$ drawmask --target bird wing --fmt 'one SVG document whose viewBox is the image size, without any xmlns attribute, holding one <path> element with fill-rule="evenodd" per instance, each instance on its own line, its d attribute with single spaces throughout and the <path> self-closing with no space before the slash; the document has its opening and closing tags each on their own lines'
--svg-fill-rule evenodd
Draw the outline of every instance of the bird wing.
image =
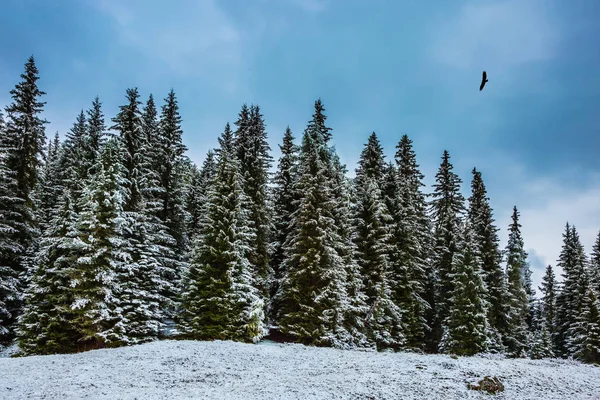
<svg viewBox="0 0 600 400">
<path fill-rule="evenodd" d="M 485 81 L 486 81 L 487 77 L 486 71 L 483 71 L 483 73 L 482 80 Z"/>
<path fill-rule="evenodd" d="M 480 86 L 480 92 L 482 90 L 485 85 L 485 80 L 483 81 L 482 82 Z"/>
</svg>

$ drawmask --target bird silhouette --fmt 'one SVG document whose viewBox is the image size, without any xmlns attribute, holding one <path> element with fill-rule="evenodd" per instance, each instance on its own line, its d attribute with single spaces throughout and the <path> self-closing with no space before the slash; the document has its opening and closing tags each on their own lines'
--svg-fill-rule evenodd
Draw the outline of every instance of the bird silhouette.
<svg viewBox="0 0 600 400">
<path fill-rule="evenodd" d="M 480 87 L 480 92 L 484 87 L 486 82 L 488 82 L 486 71 L 483 71 L 482 81 Z"/>
</svg>

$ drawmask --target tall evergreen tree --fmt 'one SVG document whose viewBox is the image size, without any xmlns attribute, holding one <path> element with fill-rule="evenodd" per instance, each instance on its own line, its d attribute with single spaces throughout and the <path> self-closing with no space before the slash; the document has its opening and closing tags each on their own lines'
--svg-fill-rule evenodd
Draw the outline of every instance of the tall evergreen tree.
<svg viewBox="0 0 600 400">
<path fill-rule="evenodd" d="M 77 343 L 80 338 L 78 328 L 73 322 L 76 318 L 76 312 L 71 309 L 74 300 L 71 283 L 74 276 L 77 276 L 77 256 L 81 246 L 77 224 L 78 217 L 74 209 L 70 191 L 64 190 L 59 199 L 59 209 L 55 212 L 50 225 L 41 242 L 41 249 L 36 258 L 36 270 L 33 276 L 32 281 L 26 291 L 24 311 L 20 318 L 19 335 L 20 348 L 27 354 L 43 354 L 68 353 L 77 351 Z"/>
<path fill-rule="evenodd" d="M 592 249 L 589 262 L 589 268 L 590 284 L 592 288 L 596 292 L 597 296 L 600 296 L 600 232 L 599 232 L 595 242 Z"/>
<path fill-rule="evenodd" d="M 432 344 L 437 347 L 442 335 L 442 326 L 448 314 L 449 299 L 454 290 L 453 280 L 450 276 L 454 254 L 457 250 L 458 238 L 464 210 L 464 198 L 460 191 L 461 179 L 454 173 L 448 152 L 444 151 L 441 164 L 436 176 L 436 181 L 432 195 L 433 199 L 430 203 L 431 217 L 433 222 L 434 250 L 433 262 L 435 285 L 435 317 L 431 324 L 433 329 Z"/>
<path fill-rule="evenodd" d="M 160 219 L 168 227 L 170 235 L 177 241 L 177 250 L 182 253 L 186 246 L 184 215 L 183 175 L 184 169 L 183 157 L 186 149 L 182 142 L 181 118 L 179 112 L 179 108 L 174 91 L 170 90 L 163 106 L 158 127 L 159 137 L 159 158 L 160 166 L 159 170 L 162 208 L 159 215 Z"/>
<path fill-rule="evenodd" d="M 57 131 L 54 138 L 48 145 L 48 150 L 46 156 L 46 160 L 43 169 L 39 191 L 39 205 L 40 225 L 42 232 L 45 232 L 50 226 L 62 196 L 64 187 L 63 183 L 61 170 L 62 152 L 62 148 L 58 133 Z"/>
<path fill-rule="evenodd" d="M 482 296 L 485 292 L 484 284 L 480 269 L 481 261 L 477 244 L 477 237 L 473 229 L 467 221 L 459 235 L 457 250 L 453 255 L 452 268 L 450 275 L 454 283 L 454 289 L 448 303 L 448 315 L 444 323 L 444 333 L 440 345 L 440 351 L 460 355 L 473 355 L 487 350 L 487 322 L 485 302 Z"/>
<path fill-rule="evenodd" d="M 102 111 L 102 104 L 97 96 L 96 96 L 92 103 L 92 107 L 87 112 L 87 132 L 86 139 L 84 142 L 84 158 L 87 164 L 86 169 L 88 178 L 95 174 L 95 169 L 105 140 L 106 130 L 104 115 Z"/>
<path fill-rule="evenodd" d="M 40 235 L 36 216 L 36 205 L 33 192 L 37 185 L 40 174 L 45 144 L 45 124 L 48 122 L 40 117 L 45 103 L 39 100 L 45 93 L 38 88 L 39 73 L 32 55 L 25 64 L 25 71 L 21 76 L 22 80 L 10 92 L 13 101 L 6 109 L 7 119 L 0 140 L 0 227 L 0 283 L 0 341 L 11 339 L 13 326 L 21 306 L 20 294 L 25 283 L 27 266 L 35 244 L 34 240 Z"/>
<path fill-rule="evenodd" d="M 432 247 L 431 227 L 427 211 L 425 196 L 422 192 L 424 176 L 419 169 L 411 141 L 407 135 L 403 135 L 396 147 L 397 151 L 395 156 L 397 168 L 397 191 L 398 205 L 389 207 L 394 218 L 393 227 L 393 240 L 392 261 L 392 273 L 396 280 L 394 284 L 395 300 L 404 313 L 403 317 L 405 334 L 407 342 L 406 346 L 412 348 L 423 348 L 425 344 L 425 335 L 431 331 L 427 321 L 427 312 L 431 311 L 429 300 L 433 303 L 433 298 L 427 300 L 427 290 L 430 283 L 428 275 L 431 271 L 429 263 Z"/>
<path fill-rule="evenodd" d="M 235 145 L 240 169 L 243 179 L 243 188 L 251 203 L 250 216 L 255 234 L 251 247 L 250 262 L 255 269 L 256 283 L 266 306 L 269 293 L 268 280 L 271 274 L 269 259 L 269 248 L 268 248 L 271 220 L 268 208 L 268 198 L 267 185 L 269 181 L 269 171 L 272 159 L 269 154 L 270 148 L 268 143 L 264 120 L 258 105 L 252 105 L 249 109 L 244 105 L 236 123 L 237 129 L 235 133 Z"/>
<path fill-rule="evenodd" d="M 298 178 L 298 147 L 294 142 L 294 137 L 291 130 L 288 125 L 285 131 L 282 144 L 279 147 L 281 152 L 281 156 L 278 164 L 278 168 L 273 180 L 274 185 L 273 196 L 273 223 L 274 233 L 271 256 L 270 259 L 273 276 L 270 286 L 270 297 L 273 298 L 277 292 L 279 287 L 279 283 L 283 276 L 283 270 L 282 265 L 285 258 L 285 249 L 284 245 L 287 241 L 291 233 L 291 225 L 292 215 L 296 209 L 297 205 L 298 195 L 294 190 L 294 185 Z M 269 317 L 273 323 L 279 309 L 277 302 L 271 301 L 269 307 Z"/>
<path fill-rule="evenodd" d="M 296 210 L 292 216 L 292 233 L 285 244 L 284 276 L 275 299 L 281 306 L 277 317 L 281 333 L 295 337 L 298 341 L 308 344 L 341 346 L 352 340 L 344 326 L 346 321 L 348 300 L 346 296 L 347 274 L 347 266 L 344 261 L 345 254 L 341 254 L 336 250 L 348 245 L 339 236 L 339 228 L 335 226 L 336 219 L 332 172 L 333 166 L 331 149 L 327 145 L 324 133 L 330 131 L 324 124 L 323 108 L 318 101 L 315 105 L 315 112 L 303 135 L 299 167 L 299 178 L 295 185 L 295 190 L 302 195 Z"/>
<path fill-rule="evenodd" d="M 355 255 L 360 271 L 369 309 L 368 320 L 368 336 L 376 345 L 378 349 L 393 348 L 399 348 L 404 344 L 403 331 L 401 324 L 402 314 L 398 306 L 394 303 L 390 282 L 390 267 L 389 263 L 390 247 L 390 230 L 391 218 L 385 204 L 381 188 L 384 175 L 384 155 L 378 139 L 374 132 L 370 137 L 361 154 L 358 168 L 356 172 L 355 185 L 356 198 L 353 206 L 354 228 L 353 240 L 355 245 Z"/>
<path fill-rule="evenodd" d="M 87 127 L 85 115 L 82 109 L 76 119 L 71 130 L 67 133 L 62 152 L 61 163 L 64 185 L 67 189 L 72 191 L 75 198 L 81 197 L 87 174 L 85 158 L 85 144 L 87 133 Z"/>
<path fill-rule="evenodd" d="M 504 338 L 509 354 L 514 357 L 522 357 L 526 355 L 527 348 L 528 332 L 527 319 L 529 315 L 529 304 L 526 292 L 523 283 L 521 272 L 527 262 L 527 254 L 524 249 L 524 243 L 521 232 L 521 226 L 519 222 L 519 213 L 515 205 L 513 209 L 512 222 L 509 227 L 509 234 L 508 243 L 505 251 L 506 255 L 507 295 L 507 300 L 508 312 L 507 317 L 508 327 Z"/>
<path fill-rule="evenodd" d="M 570 342 L 572 347 L 572 353 L 575 358 L 584 362 L 600 364 L 600 304 L 594 290 L 590 287 L 588 287 L 583 298 L 581 310 L 576 319 Z"/>
<path fill-rule="evenodd" d="M 569 345 L 569 341 L 576 323 L 578 315 L 582 312 L 583 300 L 587 287 L 585 265 L 585 258 L 579 237 L 575 228 L 567 223 L 563 237 L 563 244 L 557 266 L 563 270 L 563 278 L 560 292 L 558 293 L 556 301 L 556 339 L 557 355 L 567 357 L 573 354 Z"/>
<path fill-rule="evenodd" d="M 469 199 L 468 219 L 474 230 L 476 244 L 481 258 L 483 277 L 487 292 L 485 298 L 488 311 L 488 320 L 490 327 L 490 344 L 493 349 L 501 351 L 502 347 L 501 334 L 506 331 L 506 306 L 504 301 L 506 297 L 505 277 L 501 265 L 501 253 L 499 247 L 498 229 L 494 223 L 493 213 L 481 173 L 474 168 L 472 172 L 471 195 Z"/>
<path fill-rule="evenodd" d="M 556 331 L 555 327 L 556 311 L 557 282 L 551 265 L 548 265 L 545 273 L 542 279 L 542 285 L 539 289 L 542 294 L 542 310 L 541 321 L 543 329 L 545 329 L 551 340 L 554 348 L 554 342 Z"/>
<path fill-rule="evenodd" d="M 203 221 L 200 239 L 195 250 L 187 276 L 182 301 L 182 312 L 180 323 L 184 336 L 196 339 L 214 339 L 256 342 L 264 335 L 264 324 L 263 303 L 254 284 L 249 261 L 249 245 L 253 239 L 253 232 L 250 226 L 248 201 L 243 190 L 243 181 L 233 142 L 233 135 L 228 123 L 219 141 L 220 145 L 217 158 L 217 174 L 210 194 L 206 217 Z"/>
<path fill-rule="evenodd" d="M 185 205 L 187 218 L 187 235 L 191 242 L 199 235 L 201 226 L 202 217 L 206 211 L 206 207 L 208 203 L 209 188 L 210 188 L 216 175 L 216 170 L 215 153 L 212 149 L 207 152 L 206 157 L 200 170 L 194 166 L 191 173 L 192 177 L 186 195 Z"/>
</svg>

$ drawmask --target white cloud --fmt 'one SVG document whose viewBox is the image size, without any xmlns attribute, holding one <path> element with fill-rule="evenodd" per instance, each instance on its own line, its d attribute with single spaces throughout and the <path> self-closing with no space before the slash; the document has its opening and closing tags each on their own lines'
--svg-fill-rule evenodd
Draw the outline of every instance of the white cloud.
<svg viewBox="0 0 600 400">
<path fill-rule="evenodd" d="M 448 19 L 446 14 L 439 21 L 439 29 L 435 30 L 432 49 L 434 59 L 449 66 L 466 69 L 488 65 L 497 70 L 502 70 L 525 63 L 549 60 L 556 52 L 557 26 L 552 19 L 543 0 L 533 0 L 523 1 L 519 0 L 489 1 L 474 0 L 466 3 L 460 10 L 455 18 Z"/>
<path fill-rule="evenodd" d="M 204 75 L 208 73 L 220 72 L 232 75 L 227 84 L 229 90 L 235 87 L 234 80 L 243 60 L 243 37 L 228 15 L 220 8 L 215 0 L 183 0 L 172 2 L 131 0 L 126 2 L 118 0 L 102 0 L 92 3 L 115 21 L 115 32 L 121 45 L 128 47 L 146 56 L 149 61 L 148 68 L 153 68 L 152 62 L 157 62 L 168 67 L 171 72 L 187 75 Z"/>
<path fill-rule="evenodd" d="M 522 198 L 526 205 L 521 207 L 516 203 L 519 212 L 526 249 L 530 254 L 530 261 L 533 268 L 533 277 L 536 288 L 540 283 L 544 272 L 543 268 L 550 264 L 555 268 L 555 273 L 559 279 L 562 271 L 556 268 L 556 263 L 562 247 L 562 236 L 567 222 L 575 226 L 588 255 L 600 229 L 600 176 L 592 176 L 583 188 L 577 188 L 554 179 L 548 178 L 530 181 L 525 181 L 519 189 L 516 198 Z M 502 240 L 506 244 L 507 227 L 510 222 L 510 216 L 512 209 L 504 211 L 499 218 L 499 225 L 502 229 Z"/>
</svg>

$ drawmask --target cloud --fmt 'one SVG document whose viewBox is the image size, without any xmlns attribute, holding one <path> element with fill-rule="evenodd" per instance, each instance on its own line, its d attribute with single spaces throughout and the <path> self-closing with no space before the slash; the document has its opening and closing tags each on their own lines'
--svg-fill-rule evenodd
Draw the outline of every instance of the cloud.
<svg viewBox="0 0 600 400">
<path fill-rule="evenodd" d="M 493 66 L 497 71 L 527 63 L 548 60 L 556 54 L 557 26 L 554 22 L 543 0 L 534 0 L 522 1 L 518 0 L 492 1 L 475 0 L 466 2 L 456 16 L 448 20 L 447 15 L 443 15 L 444 19 L 439 21 L 440 27 L 435 30 L 431 49 L 433 58 L 439 62 L 456 68 L 467 69 L 486 65 Z"/>
<path fill-rule="evenodd" d="M 171 73 L 200 76 L 219 72 L 235 76 L 243 61 L 243 36 L 231 19 L 218 5 L 215 0 L 186 0 L 176 1 L 177 8 L 171 2 L 131 0 L 126 2 L 117 0 L 99 0 L 93 4 L 113 20 L 115 33 L 121 45 L 144 55 L 150 61 L 147 68 L 153 68 L 152 62 L 160 63 L 155 70 L 161 70 L 165 65 Z M 228 84 L 230 91 L 234 86 L 234 76 L 231 77 Z"/>
<path fill-rule="evenodd" d="M 562 244 L 562 237 L 567 221 L 576 227 L 587 254 L 589 254 L 600 228 L 600 176 L 590 176 L 585 187 L 577 188 L 553 178 L 545 178 L 534 180 L 524 180 L 521 187 L 517 189 L 519 197 L 524 199 L 525 206 L 521 207 L 517 204 L 520 214 L 520 221 L 526 249 L 530 255 L 529 259 L 533 272 L 533 278 L 536 288 L 540 283 L 546 266 L 550 264 L 555 268 L 555 273 L 560 280 L 562 271 L 555 266 L 561 250 Z M 510 213 L 505 212 L 499 220 L 499 224 L 502 229 L 502 240 L 506 243 L 507 227 L 510 222 Z"/>
</svg>

